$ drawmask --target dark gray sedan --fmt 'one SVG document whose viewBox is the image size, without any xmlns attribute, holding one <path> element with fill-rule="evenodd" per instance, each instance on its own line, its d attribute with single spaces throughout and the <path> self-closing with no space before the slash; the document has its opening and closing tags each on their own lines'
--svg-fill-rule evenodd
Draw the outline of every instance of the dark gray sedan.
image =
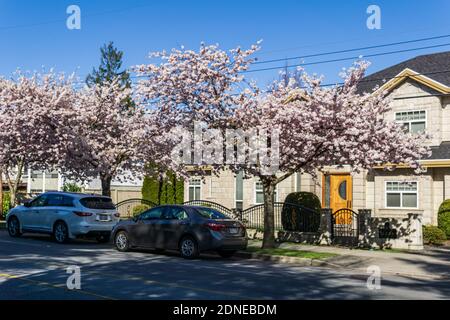
<svg viewBox="0 0 450 320">
<path fill-rule="evenodd" d="M 245 250 L 247 246 L 246 228 L 238 221 L 232 220 L 220 212 L 211 208 L 204 207 L 173 205 L 167 205 L 149 209 L 133 219 L 122 221 L 115 226 L 112 232 L 112 237 L 117 250 L 126 251 L 134 247 L 151 248 L 159 250 L 179 250 L 183 258 L 194 258 L 204 251 L 216 251 L 223 257 L 231 257 L 237 250 Z"/>
</svg>

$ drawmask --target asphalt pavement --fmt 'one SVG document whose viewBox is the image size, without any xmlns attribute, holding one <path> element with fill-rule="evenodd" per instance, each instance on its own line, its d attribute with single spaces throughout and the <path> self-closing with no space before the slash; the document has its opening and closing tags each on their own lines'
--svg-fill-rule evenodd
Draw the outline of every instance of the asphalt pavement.
<svg viewBox="0 0 450 320">
<path fill-rule="evenodd" d="M 124 253 L 117 252 L 110 244 L 100 244 L 90 241 L 75 241 L 65 245 L 56 244 L 46 235 L 25 235 L 20 238 L 10 238 L 5 230 L 0 230 L 0 299 L 90 299 L 112 300 L 117 299 L 206 299 L 210 300 L 271 299 L 450 299 L 450 281 L 444 280 L 412 278 L 381 273 L 380 286 L 377 290 L 377 281 L 371 278 L 367 287 L 369 274 L 363 272 L 357 273 L 353 270 L 340 270 L 318 267 L 303 267 L 294 265 L 255 260 L 226 259 L 213 255 L 203 255 L 197 260 L 187 260 L 180 258 L 176 252 L 166 252 L 162 254 L 149 250 L 141 250 Z M 70 276 L 69 286 L 76 286 L 76 274 L 66 272 L 68 268 L 80 271 L 80 289 L 70 290 L 66 284 Z"/>
</svg>

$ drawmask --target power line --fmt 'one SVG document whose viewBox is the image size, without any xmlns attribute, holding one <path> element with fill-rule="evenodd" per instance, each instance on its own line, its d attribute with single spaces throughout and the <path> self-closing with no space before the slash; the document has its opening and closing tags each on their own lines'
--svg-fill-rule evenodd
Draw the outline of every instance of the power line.
<svg viewBox="0 0 450 320">
<path fill-rule="evenodd" d="M 445 44 L 444 44 L 415 48 L 398 50 L 394 51 L 365 55 L 349 57 L 345 58 L 333 59 L 323 61 L 319 61 L 307 63 L 295 64 L 289 67 L 296 67 L 314 65 L 351 60 L 355 60 L 363 58 L 367 58 L 387 55 L 414 51 L 442 47 L 450 45 L 450 42 Z M 241 73 L 250 73 L 264 71 L 283 69 L 285 66 L 278 66 L 276 67 L 272 67 L 259 69 L 242 71 Z"/>
<path fill-rule="evenodd" d="M 430 37 L 426 38 L 416 39 L 405 41 L 390 43 L 363 47 L 348 49 L 335 51 L 305 55 L 303 56 L 289 57 L 282 59 L 276 59 L 261 61 L 257 61 L 253 63 L 254 65 L 285 61 L 315 57 L 329 55 L 344 53 L 372 49 L 386 47 L 418 42 L 434 40 L 450 37 L 450 34 L 445 35 Z"/>
</svg>

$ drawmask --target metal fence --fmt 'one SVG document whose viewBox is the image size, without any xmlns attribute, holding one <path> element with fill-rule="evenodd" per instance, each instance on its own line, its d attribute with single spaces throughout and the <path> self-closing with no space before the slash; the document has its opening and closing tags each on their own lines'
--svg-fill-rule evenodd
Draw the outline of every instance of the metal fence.
<svg viewBox="0 0 450 320">
<path fill-rule="evenodd" d="M 157 206 L 158 205 L 148 200 L 142 199 L 129 199 L 124 201 L 123 201 L 116 204 L 116 208 L 122 218 L 130 218 L 136 215 L 141 213 L 146 210 L 153 207 Z"/>
<path fill-rule="evenodd" d="M 319 230 L 320 222 L 320 212 L 295 204 L 283 202 L 274 202 L 274 218 L 275 230 L 295 231 L 304 232 L 316 232 Z M 247 228 L 262 230 L 264 229 L 264 205 L 260 204 L 249 208 L 241 212 L 240 218 Z"/>
</svg>

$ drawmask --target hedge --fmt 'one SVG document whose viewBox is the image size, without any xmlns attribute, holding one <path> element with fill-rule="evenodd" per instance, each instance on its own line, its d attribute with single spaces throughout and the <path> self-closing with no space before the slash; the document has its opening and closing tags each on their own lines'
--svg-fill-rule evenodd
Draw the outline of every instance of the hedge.
<svg viewBox="0 0 450 320">
<path fill-rule="evenodd" d="M 445 242 L 447 238 L 446 235 L 443 230 L 435 226 L 429 225 L 425 225 L 427 226 L 423 226 L 423 239 L 425 244 L 436 245 L 441 245 Z"/>
<path fill-rule="evenodd" d="M 450 238 L 450 199 L 446 199 L 441 205 L 438 212 L 438 227 L 446 233 L 447 238 Z"/>
</svg>

